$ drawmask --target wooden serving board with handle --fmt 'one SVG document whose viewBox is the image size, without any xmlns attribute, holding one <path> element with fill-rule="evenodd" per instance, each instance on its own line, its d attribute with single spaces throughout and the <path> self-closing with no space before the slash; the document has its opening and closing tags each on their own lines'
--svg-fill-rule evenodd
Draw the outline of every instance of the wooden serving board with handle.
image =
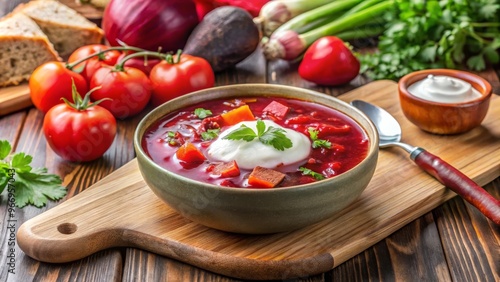
<svg viewBox="0 0 500 282">
<path fill-rule="evenodd" d="M 19 85 L 2 88 L 0 88 L 0 116 L 1 116 L 23 109 L 32 106 L 32 101 L 31 101 L 29 88 L 27 82 Z"/>
<path fill-rule="evenodd" d="M 191 264 L 220 274 L 243 279 L 283 279 L 326 272 L 385 238 L 408 223 L 456 195 L 417 167 L 400 148 L 381 150 L 375 176 L 359 199 L 330 219 L 296 231 L 267 235 L 241 235 L 214 230 L 192 222 L 182 217 L 158 199 L 143 181 L 135 159 L 83 192 L 23 224 L 20 228 L 17 235 L 19 245 L 26 254 L 41 261 L 58 263 L 77 260 L 103 249 L 120 246 L 140 248 Z M 362 99 L 380 106 L 392 113 L 403 127 L 403 141 L 426 149 L 452 164 L 483 186 L 500 175 L 500 97 L 493 95 L 489 111 L 481 126 L 461 135 L 441 136 L 425 133 L 407 121 L 400 111 L 396 84 L 391 81 L 376 81 L 341 96 L 342 100 Z"/>
</svg>

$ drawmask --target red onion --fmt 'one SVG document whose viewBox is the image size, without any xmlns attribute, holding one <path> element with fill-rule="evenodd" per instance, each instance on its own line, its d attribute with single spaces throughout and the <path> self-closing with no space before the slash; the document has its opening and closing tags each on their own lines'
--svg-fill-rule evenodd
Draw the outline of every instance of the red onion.
<svg viewBox="0 0 500 282">
<path fill-rule="evenodd" d="M 195 4 L 192 0 L 111 0 L 105 9 L 102 22 L 102 26 L 109 44 L 113 46 L 119 45 L 119 40 L 129 45 L 157 52 L 160 47 L 162 52 L 175 51 L 183 48 L 190 33 L 199 22 Z"/>
</svg>

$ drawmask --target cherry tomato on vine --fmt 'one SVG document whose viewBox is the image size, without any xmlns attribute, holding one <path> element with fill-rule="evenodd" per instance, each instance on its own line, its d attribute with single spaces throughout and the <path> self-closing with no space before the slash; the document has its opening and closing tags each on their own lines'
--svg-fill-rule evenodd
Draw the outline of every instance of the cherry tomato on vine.
<svg viewBox="0 0 500 282">
<path fill-rule="evenodd" d="M 117 63 L 118 59 L 122 54 L 120 51 L 114 50 L 110 50 L 98 55 L 86 60 L 86 61 L 75 66 L 73 69 L 76 70 L 82 67 L 84 68 L 80 73 L 86 80 L 89 84 L 93 75 L 103 64 L 106 65 L 113 66 Z M 90 56 L 91 55 L 110 48 L 111 47 L 101 44 L 89 44 L 81 47 L 75 50 L 70 56 L 68 60 L 69 64 Z"/>
<path fill-rule="evenodd" d="M 54 106 L 63 102 L 61 98 L 71 99 L 72 95 L 72 82 L 73 80 L 79 93 L 86 93 L 88 89 L 87 83 L 83 77 L 79 74 L 74 72 L 66 67 L 65 63 L 56 61 L 51 61 L 38 66 L 31 75 L 29 81 L 30 96 L 35 107 L 45 113 Z"/>
<path fill-rule="evenodd" d="M 191 92 L 207 88 L 213 87 L 215 82 L 215 78 L 213 70 L 208 62 L 202 58 L 185 54 L 179 54 L 157 64 L 151 71 L 150 78 L 153 91 L 151 99 L 154 107 L 172 99 Z"/>
<path fill-rule="evenodd" d="M 133 67 L 143 71 L 148 77 L 153 67 L 161 61 L 160 59 L 156 58 L 138 57 L 134 57 L 136 58 L 130 58 L 125 61 L 124 66 L 127 67 Z M 125 53 L 124 53 L 118 58 L 117 62 L 119 62 L 129 54 Z"/>
<path fill-rule="evenodd" d="M 91 89 L 98 88 L 91 93 L 91 100 L 99 100 L 105 98 L 111 99 L 100 103 L 101 106 L 107 109 L 117 118 L 123 119 L 137 114 L 143 110 L 147 105 L 151 97 L 151 86 L 148 77 L 141 71 L 135 68 L 131 68 L 125 67 L 122 71 L 116 68 L 105 66 L 96 71 L 90 82 Z"/>
<path fill-rule="evenodd" d="M 113 142 L 116 134 L 116 121 L 112 114 L 104 108 L 98 105 L 100 101 L 90 103 L 89 93 L 82 99 L 75 86 L 71 92 L 74 103 L 71 103 L 67 100 L 62 104 L 57 105 L 50 109 L 44 117 L 43 130 L 44 134 L 49 145 L 55 153 L 65 160 L 79 162 L 95 160 L 103 155 L 109 148 Z"/>
</svg>

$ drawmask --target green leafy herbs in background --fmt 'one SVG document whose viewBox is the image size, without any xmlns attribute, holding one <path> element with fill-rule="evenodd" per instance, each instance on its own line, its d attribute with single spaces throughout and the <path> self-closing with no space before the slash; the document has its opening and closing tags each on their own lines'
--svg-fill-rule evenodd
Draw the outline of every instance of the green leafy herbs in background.
<svg viewBox="0 0 500 282">
<path fill-rule="evenodd" d="M 362 65 L 362 72 L 374 79 L 392 79 L 396 80 L 409 73 L 414 71 L 431 68 L 466 68 L 477 71 L 484 70 L 488 64 L 495 64 L 500 62 L 500 0 L 477 0 L 473 1 L 465 0 L 396 0 L 395 9 L 386 15 L 387 24 L 385 32 L 379 37 L 378 50 L 375 54 L 359 55 Z"/>
<path fill-rule="evenodd" d="M 58 200 L 64 197 L 68 191 L 61 185 L 62 181 L 59 176 L 52 174 L 48 174 L 46 168 L 32 168 L 30 165 L 33 157 L 22 152 L 11 154 L 12 147 L 8 141 L 4 140 L 0 140 L 0 195 L 8 185 L 13 185 L 15 201 L 17 207 L 22 208 L 29 204 L 38 207 L 42 207 L 46 205 L 48 199 L 53 200 Z"/>
</svg>

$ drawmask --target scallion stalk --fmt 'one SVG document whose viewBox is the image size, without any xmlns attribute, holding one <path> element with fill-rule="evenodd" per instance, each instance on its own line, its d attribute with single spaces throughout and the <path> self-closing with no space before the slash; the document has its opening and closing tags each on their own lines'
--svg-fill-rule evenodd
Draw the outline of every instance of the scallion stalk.
<svg viewBox="0 0 500 282">
<path fill-rule="evenodd" d="M 355 6 L 344 14 L 343 17 L 345 17 L 355 13 L 359 11 L 361 11 L 374 5 L 375 5 L 382 1 L 380 0 L 367 0 L 363 1 Z"/>
<path fill-rule="evenodd" d="M 278 59 L 292 60 L 297 58 L 301 54 L 316 40 L 322 37 L 330 35 L 335 35 L 342 32 L 351 30 L 351 31 L 368 23 L 394 8 L 394 1 L 380 0 L 380 3 L 355 12 L 344 17 L 339 18 L 318 28 L 300 34 L 293 30 L 287 30 L 283 32 L 276 33 L 263 45 L 263 51 L 266 58 L 271 60 Z"/>
<path fill-rule="evenodd" d="M 275 30 L 271 36 L 271 38 L 275 35 L 285 31 L 292 30 L 296 31 L 300 28 L 317 20 L 326 16 L 348 10 L 363 0 L 338 0 L 322 6 L 303 13 L 299 15 L 285 23 Z"/>
<path fill-rule="evenodd" d="M 269 36 L 280 26 L 291 19 L 305 12 L 329 3 L 333 0 L 273 0 L 275 1 L 270 1 L 263 6 L 260 11 L 259 16 L 254 19 L 255 23 L 261 26 L 261 29 L 264 36 Z"/>
<path fill-rule="evenodd" d="M 385 27 L 381 26 L 362 26 L 364 27 L 360 27 L 353 30 L 349 30 L 338 33 L 335 36 L 345 41 L 363 38 L 368 38 L 380 35 L 385 29 Z"/>
</svg>

